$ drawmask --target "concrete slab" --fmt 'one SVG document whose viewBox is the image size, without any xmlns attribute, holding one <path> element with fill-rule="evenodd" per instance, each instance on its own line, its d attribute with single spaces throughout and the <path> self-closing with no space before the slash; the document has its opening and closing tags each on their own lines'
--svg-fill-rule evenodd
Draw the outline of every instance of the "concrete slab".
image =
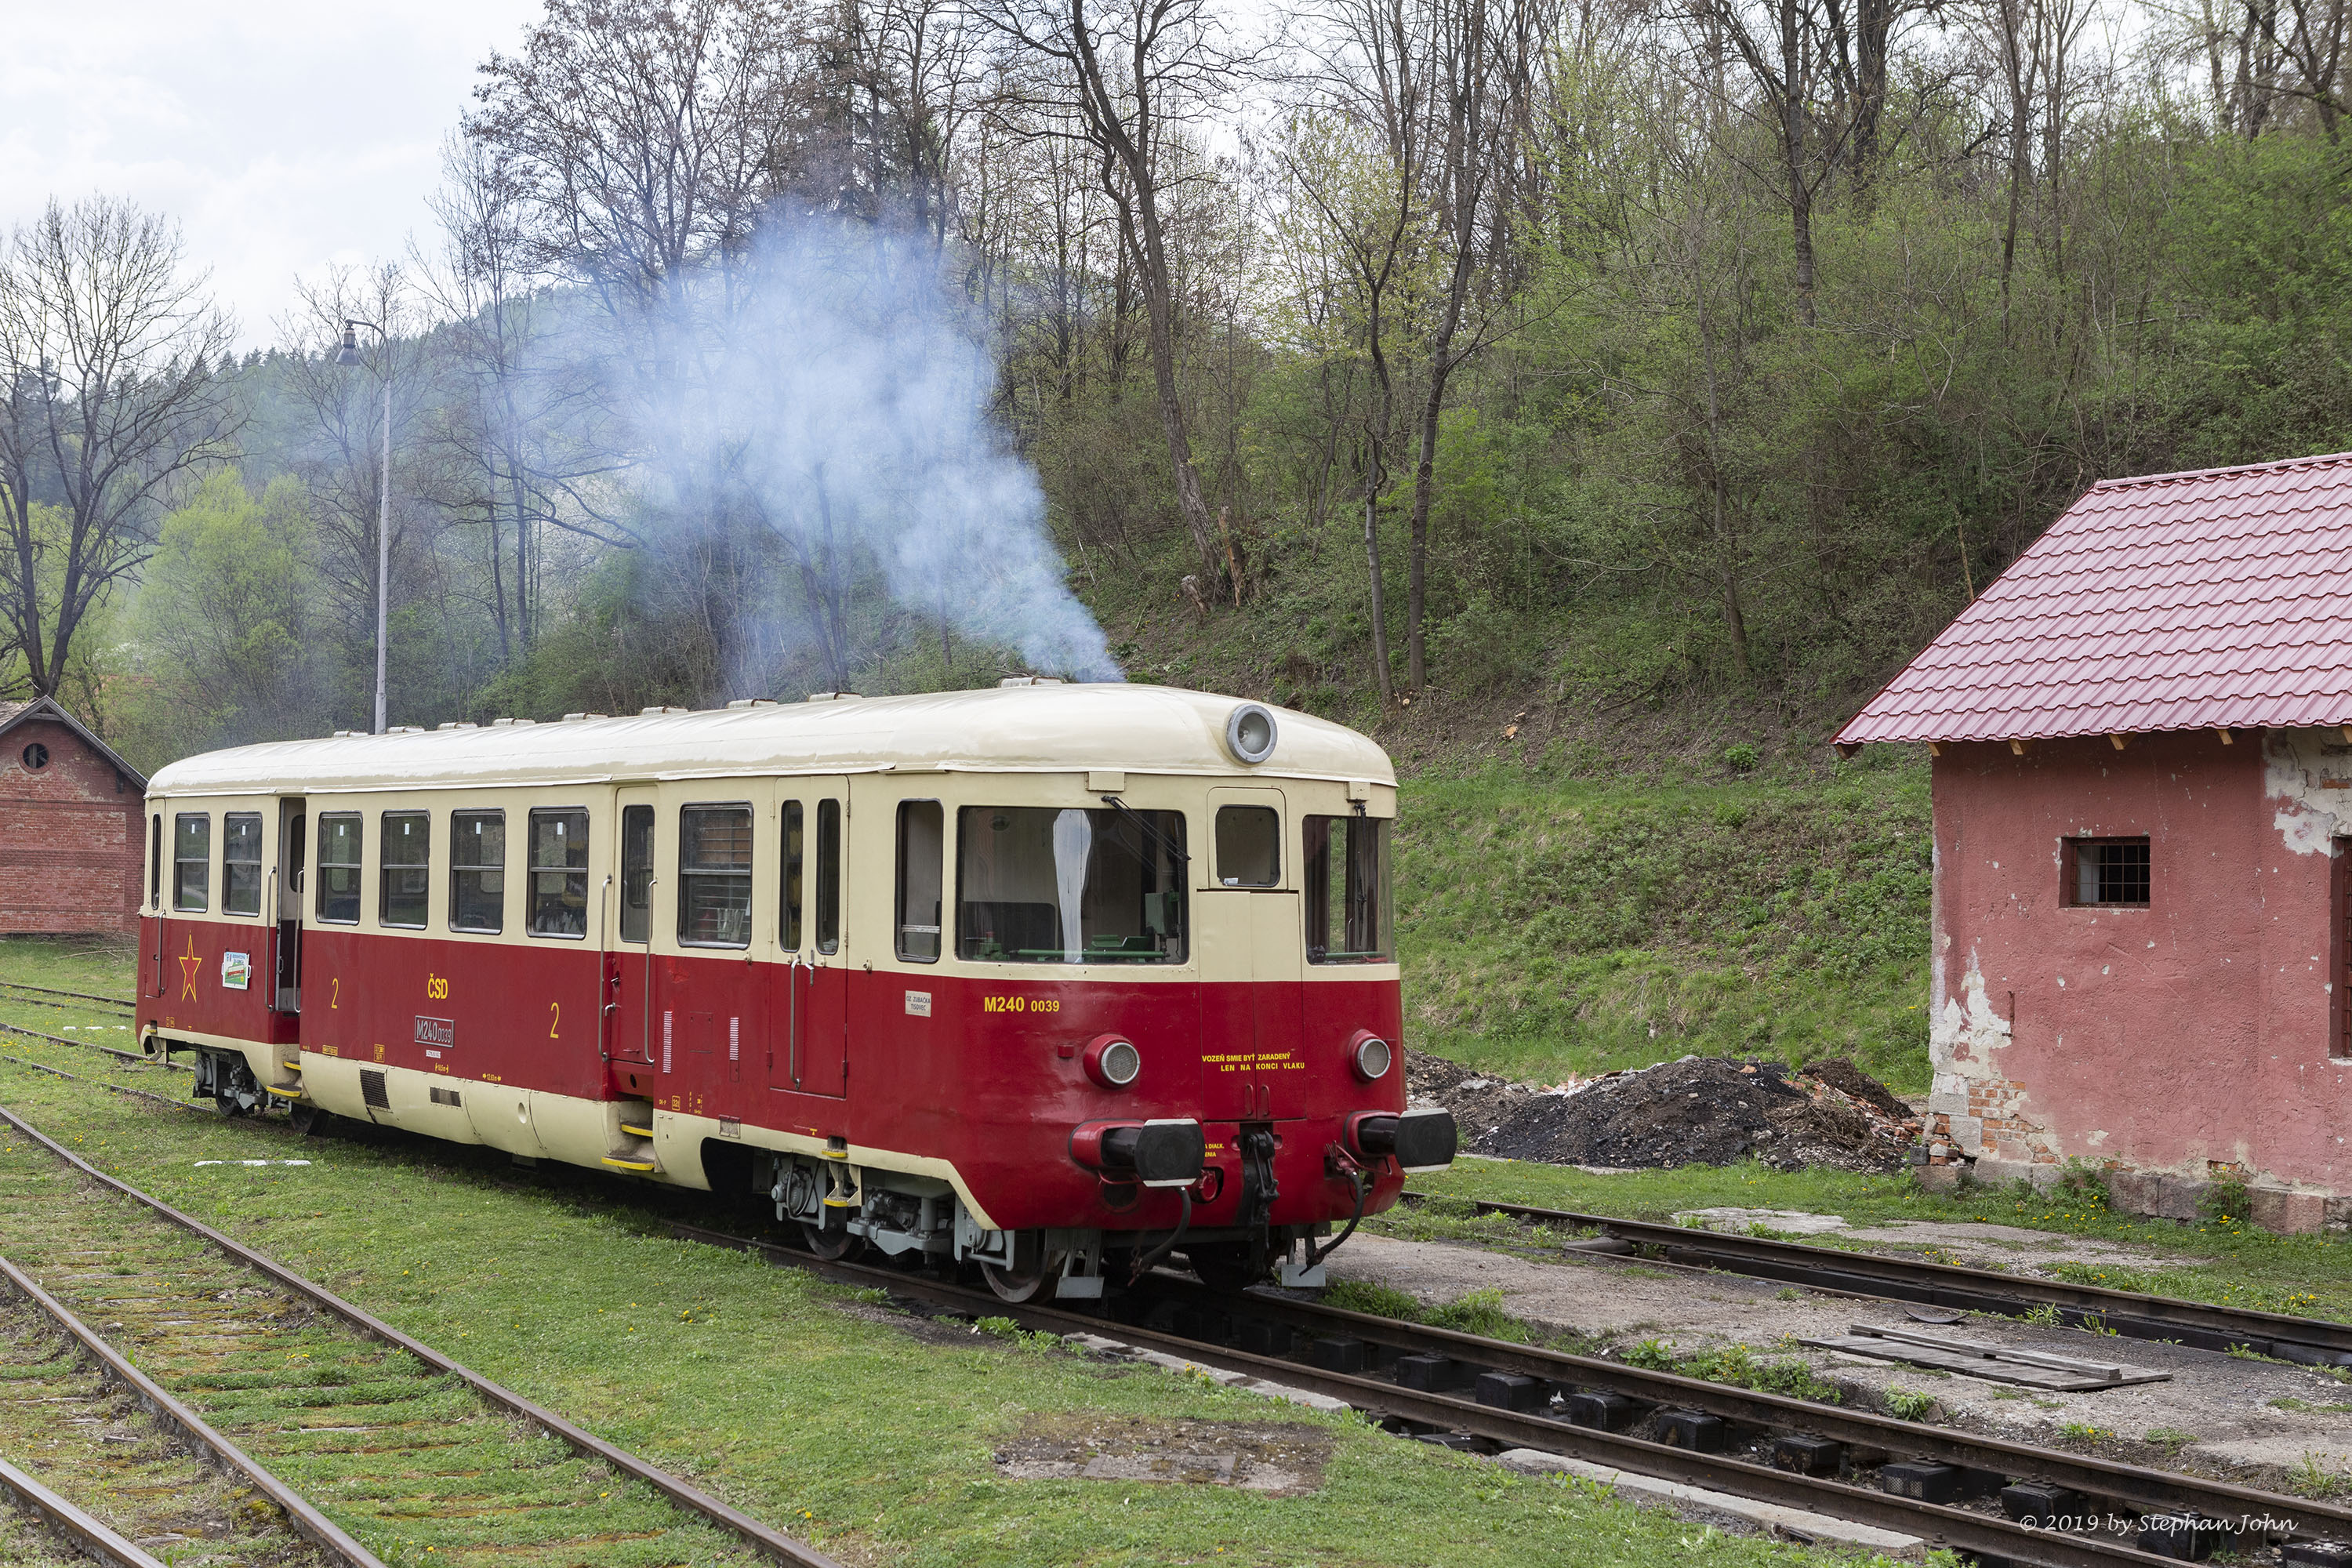
<svg viewBox="0 0 2352 1568">
<path fill-rule="evenodd" d="M 1803 1542 L 1847 1544 L 1901 1560 L 1923 1560 L 1926 1547 L 1922 1538 L 1768 1502 L 1762 1502 L 1538 1450 L 1523 1448 L 1508 1450 L 1497 1456 L 1497 1462 L 1522 1474 L 1563 1473 L 1612 1488 L 1624 1501 L 1729 1516 L 1755 1525 L 1769 1534 Z"/>
</svg>

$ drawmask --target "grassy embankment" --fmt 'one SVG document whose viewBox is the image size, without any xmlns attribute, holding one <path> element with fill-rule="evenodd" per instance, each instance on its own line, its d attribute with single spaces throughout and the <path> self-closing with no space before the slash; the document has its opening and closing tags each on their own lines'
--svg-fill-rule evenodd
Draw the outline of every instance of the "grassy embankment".
<svg viewBox="0 0 2352 1568">
<path fill-rule="evenodd" d="M 1486 1461 L 1397 1441 L 1347 1415 L 1325 1415 L 1160 1373 L 1094 1363 L 1049 1346 L 959 1329 L 923 1339 L 846 1291 L 738 1255 L 667 1240 L 619 1180 L 553 1168 L 525 1175 L 479 1150 L 406 1141 L 297 1142 L 286 1128 L 140 1102 L 0 1062 L 0 1099 L 108 1169 L 259 1246 L 428 1342 L 766 1518 L 802 1530 L 847 1563 L 907 1564 L 1291 1564 L 1632 1565 L 1688 1556 L 1729 1564 L 1832 1561 L 1792 1548 L 1710 1532 L 1669 1515 L 1641 1512 L 1581 1484 L 1514 1479 Z M 1129 1423 L 1286 1422 L 1332 1445 L 1320 1489 L 1283 1499 L 1212 1486 L 1004 1479 L 991 1456 L 1032 1426 Z M 475 1527 L 461 1518 L 385 1521 L 373 1510 L 363 1522 L 388 1563 L 504 1561 L 467 1548 Z M 185 1078 L 14 1037 L 0 1050 L 167 1093 Z M 0 977 L 64 984 L 64 972 L 28 962 L 25 943 L 0 943 Z M 55 1033 L 61 1016 L 0 1004 L 0 1016 Z M 307 1167 L 196 1164 L 292 1155 L 312 1159 Z M 280 1470 L 298 1489 L 309 1480 L 298 1453 Z M 121 973 L 96 991 L 127 994 Z"/>
<path fill-rule="evenodd" d="M 1765 1055 L 1794 1063 L 1843 1053 L 1903 1093 L 1926 1089 L 1927 896 L 1931 847 L 1925 773 L 1906 763 L 1790 779 L 1743 777 L 1718 766 L 1711 775 L 1596 780 L 1566 775 L 1567 760 L 1559 752 L 1526 766 L 1493 765 L 1465 776 L 1428 773 L 1405 782 L 1397 837 L 1398 912 L 1409 1044 L 1503 1076 L 1547 1080 L 1696 1055 Z"/>
</svg>

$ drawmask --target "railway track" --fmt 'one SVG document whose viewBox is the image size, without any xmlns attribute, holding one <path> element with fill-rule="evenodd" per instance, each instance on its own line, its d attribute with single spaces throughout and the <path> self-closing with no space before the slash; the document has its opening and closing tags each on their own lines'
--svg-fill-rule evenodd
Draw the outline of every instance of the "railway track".
<svg viewBox="0 0 2352 1568">
<path fill-rule="evenodd" d="M 151 1058 L 139 1051 L 123 1049 L 94 1040 L 70 1039 L 11 1023 L 0 1022 L 0 1032 L 75 1048 L 98 1051 L 119 1059 L 143 1065 L 159 1066 L 181 1071 L 193 1071 L 187 1065 Z"/>
<path fill-rule="evenodd" d="M 244 1444 L 260 1464 L 291 1474 L 361 1533 L 435 1552 L 426 1561 L 589 1560 L 603 1564 L 782 1562 L 804 1568 L 837 1568 L 832 1559 L 458 1363 L 248 1247 L 98 1169 L 3 1107 L 0 1119 L 23 1137 L 0 1157 L 0 1248 L 12 1261 L 0 1269 L 21 1300 L 48 1302 L 117 1339 L 121 1366 L 152 1379 L 153 1393 L 218 1424 L 222 1442 Z M 320 1561 L 376 1564 L 354 1542 Z M 85 1339 L 84 1354 L 105 1354 Z"/>
<path fill-rule="evenodd" d="M 2352 1541 L 2352 1510 L 2168 1471 L 2158 1471 L 1473 1335 L 1409 1324 L 1257 1291 L 1222 1298 L 1175 1276 L 1155 1276 L 1137 1297 L 1143 1321 L 1112 1321 L 1052 1307 L 1011 1307 L 989 1292 L 885 1267 L 821 1260 L 793 1247 L 692 1225 L 672 1224 L 680 1237 L 736 1248 L 844 1282 L 883 1289 L 904 1304 L 974 1317 L 1004 1317 L 1026 1329 L 1110 1340 L 1341 1400 L 1408 1433 L 1497 1448 L 1531 1448 L 1914 1535 L 1981 1559 L 2065 1568 L 2178 1561 L 2170 1552 L 2140 1550 L 2180 1539 L 2180 1521 L 2217 1531 L 2223 1544 L 2261 1554 L 2263 1540 Z M 2043 1488 L 2041 1516 L 2096 1516 L 2111 1528 L 2082 1532 L 2019 1522 L 2001 1491 L 2019 1485 Z"/>
<path fill-rule="evenodd" d="M 129 1000 L 35 985 L 16 982 L 0 981 L 0 999 L 21 999 L 30 1002 L 41 998 L 83 1005 L 94 1004 L 112 1008 L 127 1015 L 135 1014 L 137 1004 Z M 52 1005 L 45 1001 L 34 1005 Z"/>
<path fill-rule="evenodd" d="M 2352 1324 L 2019 1276 L 2002 1272 L 1647 1222 L 1475 1199 L 1475 1213 L 1507 1216 L 1532 1225 L 1587 1229 L 1632 1247 L 1661 1253 L 1666 1261 L 1779 1280 L 1824 1290 L 2017 1318 L 2054 1313 L 2058 1323 L 2218 1352 L 2238 1347 L 2299 1364 L 2352 1368 Z M 1407 1205 L 1426 1205 L 1426 1197 L 1407 1193 Z"/>
<path fill-rule="evenodd" d="M 1555 1352 L 1378 1318 L 1255 1291 L 1239 1300 L 1213 1296 L 1179 1276 L 1154 1276 L 1142 1322 L 1118 1322 L 1050 1307 L 1012 1309 L 992 1294 L 887 1268 L 824 1261 L 776 1244 L 684 1224 L 672 1226 L 683 1237 L 745 1249 L 931 1308 L 1064 1333 L 1103 1334 L 1213 1366 L 1325 1394 L 1413 1428 L 1494 1446 L 1527 1447 L 1911 1533 L 1981 1557 L 2067 1568 L 2074 1564 L 2176 1561 L 2134 1548 L 2135 1532 L 2065 1533 L 2021 1525 L 1995 1512 L 2000 1483 L 2042 1487 L 2046 1504 L 2119 1520 L 2268 1521 L 2270 1535 L 2305 1541 L 2352 1541 L 2352 1510 L 2169 1471 L 2149 1469 Z M 1695 1267 L 1714 1267 L 1716 1257 L 1755 1258 L 1780 1271 L 1767 1275 L 1843 1292 L 1992 1310 L 1985 1288 L 2040 1285 L 1995 1274 L 1499 1203 L 1486 1211 L 1593 1228 L 1632 1246 L 1672 1247 Z M 2245 1321 L 2259 1322 L 2275 1346 L 2287 1326 L 2315 1349 L 2336 1325 L 2085 1288 L 2053 1286 L 2083 1316 L 2161 1321 L 2164 1310 L 2191 1312 L 2233 1344 L 2257 1340 Z M 1887 1462 L 1939 1467 L 1917 1489 L 1958 1494 L 1944 1504 L 1882 1490 Z M 2043 1303 L 2020 1294 L 2001 1299 L 2021 1312 Z M 1846 1268 L 1857 1261 L 1895 1266 L 1865 1274 Z M 1639 1427 L 1675 1439 L 1661 1443 L 1633 1435 Z M 1800 1262 L 1821 1272 L 1789 1273 Z"/>
</svg>

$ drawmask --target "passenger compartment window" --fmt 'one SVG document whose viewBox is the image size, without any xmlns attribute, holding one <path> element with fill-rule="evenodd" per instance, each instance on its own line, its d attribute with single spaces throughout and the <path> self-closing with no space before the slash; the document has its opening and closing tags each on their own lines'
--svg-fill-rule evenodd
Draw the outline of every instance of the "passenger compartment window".
<svg viewBox="0 0 2352 1568">
<path fill-rule="evenodd" d="M 262 888 L 261 844 L 262 820 L 258 813 L 229 813 L 224 815 L 223 852 L 223 912 L 231 915 L 257 916 L 261 911 Z"/>
<path fill-rule="evenodd" d="M 174 910 L 201 912 L 209 908 L 210 814 L 181 814 L 175 816 L 173 895 Z"/>
<path fill-rule="evenodd" d="M 1224 805 L 1218 810 L 1215 823 L 1217 871 L 1220 883 L 1223 887 L 1270 888 L 1279 885 L 1280 818 L 1276 809 L 1258 805 Z"/>
<path fill-rule="evenodd" d="M 1184 817 L 1181 812 L 1034 807 L 965 807 L 960 811 L 958 956 L 977 961 L 1024 963 L 1181 963 L 1185 955 Z"/>
<path fill-rule="evenodd" d="M 642 943 L 649 942 L 651 889 L 654 879 L 654 845 L 655 814 L 652 805 L 626 805 L 622 812 L 622 904 L 620 919 L 620 940 Z"/>
<path fill-rule="evenodd" d="M 899 804 L 898 824 L 898 881 L 896 901 L 897 955 L 901 959 L 927 963 L 936 962 L 940 954 L 943 887 L 943 808 L 937 801 L 908 801 Z"/>
<path fill-rule="evenodd" d="M 419 812 L 384 812 L 380 816 L 380 894 L 378 923 L 384 926 L 421 929 L 426 925 L 429 896 L 429 815 Z"/>
<path fill-rule="evenodd" d="M 588 813 L 583 808 L 535 808 L 530 814 L 529 867 L 530 896 L 530 933 L 536 936 L 584 937 L 586 932 L 588 842 Z"/>
<path fill-rule="evenodd" d="M 816 945 L 818 952 L 829 954 L 838 952 L 842 939 L 841 897 L 842 868 L 842 808 L 839 800 L 828 799 L 817 803 Z"/>
<path fill-rule="evenodd" d="M 680 809 L 680 889 L 678 900 L 678 941 L 686 945 L 748 947 L 751 930 L 752 821 L 750 806 L 697 806 Z"/>
<path fill-rule="evenodd" d="M 330 814 L 319 818 L 317 919 L 328 923 L 356 923 L 360 918 L 362 819 L 356 814 Z"/>
<path fill-rule="evenodd" d="M 780 946 L 796 953 L 802 945 L 803 920 L 803 804 L 795 800 L 785 802 L 782 809 L 782 851 L 780 926 Z"/>
<path fill-rule="evenodd" d="M 503 931 L 504 812 L 453 812 L 451 816 L 452 868 L 448 925 L 451 931 L 492 933 Z"/>
<path fill-rule="evenodd" d="M 1304 907 L 1307 961 L 1312 963 L 1365 963 L 1391 962 L 1394 955 L 1387 820 L 1364 816 L 1307 816 L 1303 822 Z"/>
</svg>

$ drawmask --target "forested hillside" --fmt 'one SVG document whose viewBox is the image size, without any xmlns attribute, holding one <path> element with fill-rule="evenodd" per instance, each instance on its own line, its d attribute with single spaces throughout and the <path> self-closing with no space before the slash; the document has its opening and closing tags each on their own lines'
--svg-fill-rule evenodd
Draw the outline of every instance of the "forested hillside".
<svg viewBox="0 0 2352 1568">
<path fill-rule="evenodd" d="M 1909 764 L 1833 776 L 1822 738 L 2095 479 L 2352 447 L 2345 13 L 2245 0 L 2190 11 L 2122 0 L 1310 1 L 1270 12 L 1218 0 L 551 0 L 542 23 L 482 67 L 475 106 L 449 132 L 446 184 L 412 254 L 310 279 L 280 321 L 236 325 L 215 315 L 165 215 L 71 193 L 0 257 L 0 696 L 54 690 L 145 767 L 210 745 L 372 725 L 379 591 L 388 609 L 386 718 L 393 725 L 988 682 L 1015 669 L 1174 682 L 1267 697 L 1374 730 L 1425 790 L 1413 929 L 1448 961 L 1416 976 L 1425 1027 L 1480 1050 L 1538 1036 L 1602 1060 L 1670 1028 L 1723 1045 L 1778 1039 L 1830 981 L 1876 998 L 1839 1024 L 1867 1052 L 1908 1039 L 1925 850 Z"/>
</svg>

